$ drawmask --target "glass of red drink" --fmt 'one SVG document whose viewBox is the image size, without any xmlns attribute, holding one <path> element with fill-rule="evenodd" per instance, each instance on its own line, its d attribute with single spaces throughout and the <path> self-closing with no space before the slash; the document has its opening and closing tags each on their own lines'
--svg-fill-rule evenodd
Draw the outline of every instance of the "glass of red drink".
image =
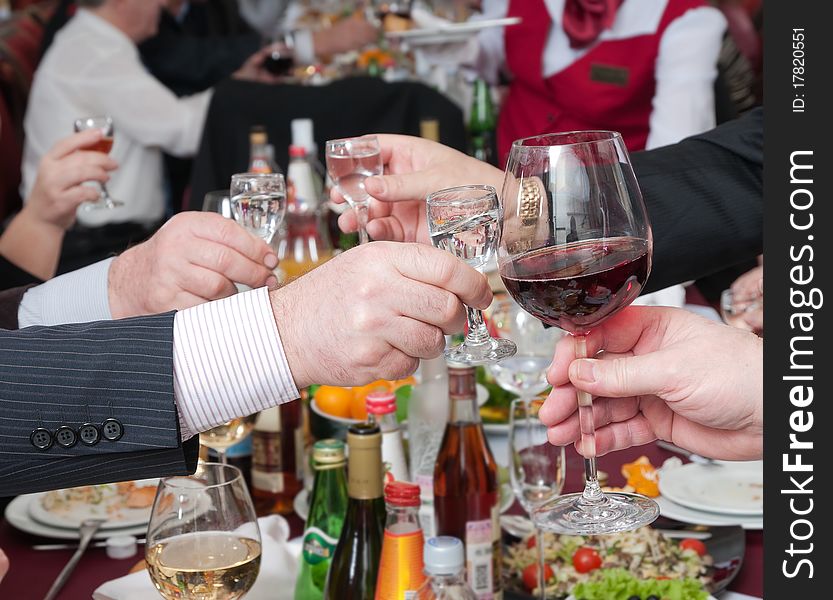
<svg viewBox="0 0 833 600">
<path fill-rule="evenodd" d="M 110 116 L 93 116 L 79 118 L 74 121 L 74 131 L 78 132 L 90 129 L 99 129 L 102 133 L 101 139 L 95 144 L 86 148 L 87 151 L 100 152 L 109 154 L 112 148 L 114 139 L 114 132 L 113 121 Z M 87 202 L 82 205 L 85 210 L 111 209 L 124 205 L 122 202 L 111 197 L 107 189 L 106 184 L 102 182 L 100 185 L 100 198 L 95 202 Z"/>
</svg>

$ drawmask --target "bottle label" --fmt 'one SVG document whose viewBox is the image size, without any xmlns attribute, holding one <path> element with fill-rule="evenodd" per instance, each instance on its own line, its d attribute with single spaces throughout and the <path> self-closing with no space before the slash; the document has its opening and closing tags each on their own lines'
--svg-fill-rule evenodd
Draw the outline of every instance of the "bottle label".
<svg viewBox="0 0 833 600">
<path fill-rule="evenodd" d="M 424 537 L 420 529 L 408 533 L 398 534 L 385 531 L 379 568 L 379 575 L 375 600 L 399 600 L 415 593 L 425 579 L 423 572 L 423 553 Z"/>
<path fill-rule="evenodd" d="M 277 432 L 255 430 L 252 434 L 252 484 L 254 488 L 273 493 L 280 493 L 284 491 L 285 487 L 281 455 L 281 434 Z"/>
<path fill-rule="evenodd" d="M 331 559 L 338 541 L 339 540 L 328 535 L 323 531 L 316 527 L 309 527 L 304 535 L 302 556 L 305 562 L 311 565 L 316 565 Z"/>
<path fill-rule="evenodd" d="M 493 544 L 494 536 L 492 519 L 478 521 L 471 521 L 466 523 L 466 541 L 465 539 L 468 582 L 479 600 L 491 600 L 495 598 L 494 548 Z"/>
</svg>

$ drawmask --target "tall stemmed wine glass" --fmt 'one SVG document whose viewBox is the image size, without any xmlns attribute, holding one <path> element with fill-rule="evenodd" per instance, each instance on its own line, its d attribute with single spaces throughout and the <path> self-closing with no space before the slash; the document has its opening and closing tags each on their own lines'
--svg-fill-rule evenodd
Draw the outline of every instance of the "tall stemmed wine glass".
<svg viewBox="0 0 833 600">
<path fill-rule="evenodd" d="M 554 328 L 547 328 L 537 319 L 526 312 L 508 296 L 494 302 L 489 312 L 491 322 L 498 334 L 512 340 L 518 348 L 517 353 L 512 357 L 486 367 L 499 386 L 525 400 L 529 400 L 550 387 L 545 376 L 551 362 L 556 343 L 564 334 L 561 330 Z"/>
<path fill-rule="evenodd" d="M 145 556 L 150 577 L 159 593 L 168 600 L 236 600 L 243 597 L 252 587 L 259 572 L 261 556 L 261 538 L 252 501 L 240 470 L 232 466 L 215 463 L 200 463 L 195 474 L 189 477 L 171 477 L 160 480 L 148 527 Z"/>
<path fill-rule="evenodd" d="M 471 185 L 445 189 L 430 194 L 427 199 L 427 220 L 432 244 L 438 248 L 449 252 L 481 273 L 494 253 L 500 233 L 501 211 L 495 188 L 489 186 Z M 484 322 L 482 311 L 466 306 L 468 331 L 462 344 L 446 350 L 445 355 L 451 361 L 472 365 L 490 364 L 513 356 L 518 349 L 511 340 L 492 338 Z"/>
<path fill-rule="evenodd" d="M 384 174 L 378 137 L 371 135 L 366 136 L 326 141 L 326 164 L 329 175 L 349 205 L 356 213 L 358 223 L 359 243 L 364 245 L 369 239 L 366 231 L 370 198 L 365 188 L 366 177 Z"/>
<path fill-rule="evenodd" d="M 236 221 L 253 234 L 269 244 L 278 229 L 284 217 L 286 209 L 286 185 L 283 175 L 276 173 L 241 173 L 232 175 L 230 190 L 230 203 L 232 215 Z"/>
<path fill-rule="evenodd" d="M 576 358 L 587 357 L 586 335 L 599 324 L 632 302 L 640 293 L 651 269 L 652 235 L 645 208 L 621 135 L 611 131 L 586 131 L 538 136 L 513 142 L 503 187 L 504 226 L 498 252 L 499 273 L 509 293 L 525 310 L 548 325 L 556 326 L 575 336 Z M 603 534 L 631 530 L 652 522 L 659 514 L 656 503 L 642 495 L 602 492 L 597 477 L 592 395 L 579 391 L 577 399 L 586 482 L 584 493 L 561 496 L 536 508 L 532 516 L 538 526 L 554 532 L 581 535 Z"/>
<path fill-rule="evenodd" d="M 538 413 L 544 401 L 540 399 L 527 399 L 517 398 L 512 401 L 509 414 L 509 467 L 510 481 L 515 495 L 526 512 L 531 515 L 541 505 L 558 497 L 564 484 L 566 465 L 564 448 L 552 446 L 547 439 L 547 428 L 538 417 Z M 542 600 L 546 599 L 545 562 L 545 549 L 542 529 L 536 526 L 536 542 L 538 558 L 538 585 L 539 595 Z"/>
<path fill-rule="evenodd" d="M 101 131 L 102 137 L 96 144 L 85 149 L 89 151 L 99 152 L 109 154 L 112 148 L 114 141 L 114 127 L 112 118 L 109 116 L 92 116 L 75 119 L 74 124 L 74 131 L 79 132 L 91 129 L 97 129 Z M 94 202 L 86 202 L 82 204 L 83 210 L 110 209 L 116 208 L 124 205 L 124 203 L 111 197 L 104 182 L 100 182 L 100 195 L 98 200 Z"/>
</svg>

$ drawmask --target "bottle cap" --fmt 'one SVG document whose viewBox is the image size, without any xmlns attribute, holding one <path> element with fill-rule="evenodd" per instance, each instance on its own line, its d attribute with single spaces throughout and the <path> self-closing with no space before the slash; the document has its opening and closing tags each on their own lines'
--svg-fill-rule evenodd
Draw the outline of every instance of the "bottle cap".
<svg viewBox="0 0 833 600">
<path fill-rule="evenodd" d="M 300 119 L 295 119 L 291 120 L 291 127 L 292 145 L 303 147 L 308 154 L 312 154 L 316 152 L 316 146 L 313 134 L 313 121 L 307 117 Z"/>
<path fill-rule="evenodd" d="M 427 539 L 424 548 L 424 564 L 426 575 L 457 575 L 464 567 L 465 563 L 464 548 L 462 542 L 457 538 L 446 536 L 441 536 Z"/>
<path fill-rule="evenodd" d="M 307 153 L 306 149 L 302 146 L 294 145 L 289 146 L 289 154 L 290 158 L 304 158 Z"/>
<path fill-rule="evenodd" d="M 266 144 L 268 141 L 268 137 L 264 126 L 260 125 L 254 125 L 250 130 L 250 144 Z"/>
<path fill-rule="evenodd" d="M 413 483 L 402 481 L 394 481 L 385 485 L 384 492 L 386 502 L 394 506 L 403 507 L 416 507 L 420 506 L 420 490 L 419 486 Z"/>
<path fill-rule="evenodd" d="M 313 460 L 316 465 L 336 465 L 344 464 L 345 460 L 345 446 L 342 441 L 334 439 L 324 439 L 316 442 L 313 446 Z"/>
<path fill-rule="evenodd" d="M 137 553 L 137 537 L 130 535 L 120 535 L 107 538 L 106 545 L 106 553 L 109 558 L 116 559 L 124 559 L 132 557 Z"/>
<path fill-rule="evenodd" d="M 370 448 L 381 448 L 381 431 L 378 425 L 372 423 L 362 422 L 352 425 L 348 428 L 347 441 L 350 448 L 357 448 L 361 449 Z"/>
<path fill-rule="evenodd" d="M 396 411 L 396 398 L 394 393 L 390 392 L 372 392 L 367 395 L 366 400 L 366 406 L 368 414 L 381 415 L 393 413 Z"/>
</svg>

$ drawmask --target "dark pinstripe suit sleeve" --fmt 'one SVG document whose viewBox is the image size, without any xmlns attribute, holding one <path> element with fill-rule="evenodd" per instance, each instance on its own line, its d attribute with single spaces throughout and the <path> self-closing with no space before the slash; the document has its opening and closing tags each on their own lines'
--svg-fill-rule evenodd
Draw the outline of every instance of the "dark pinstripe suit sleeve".
<svg viewBox="0 0 833 600">
<path fill-rule="evenodd" d="M 115 321 L 31 328 L 14 331 L 0 331 L 0 496 L 73 486 L 194 472 L 198 450 L 198 438 L 182 444 L 173 389 L 173 313 Z M 30 442 L 30 433 L 38 426 L 52 431 L 65 424 L 75 428 L 88 421 L 99 423 L 110 417 L 117 419 L 124 425 L 124 435 L 117 441 L 102 440 L 90 447 L 79 444 L 67 449 L 55 444 L 46 451 L 37 450 Z"/>
<path fill-rule="evenodd" d="M 697 279 L 731 266 L 752 259 L 762 251 L 763 219 L 762 167 L 763 161 L 763 109 L 755 109 L 741 119 L 729 122 L 711 131 L 663 148 L 633 154 L 633 166 L 645 199 L 654 234 L 654 253 L 653 268 L 645 290 L 652 291 L 685 281 Z"/>
</svg>

